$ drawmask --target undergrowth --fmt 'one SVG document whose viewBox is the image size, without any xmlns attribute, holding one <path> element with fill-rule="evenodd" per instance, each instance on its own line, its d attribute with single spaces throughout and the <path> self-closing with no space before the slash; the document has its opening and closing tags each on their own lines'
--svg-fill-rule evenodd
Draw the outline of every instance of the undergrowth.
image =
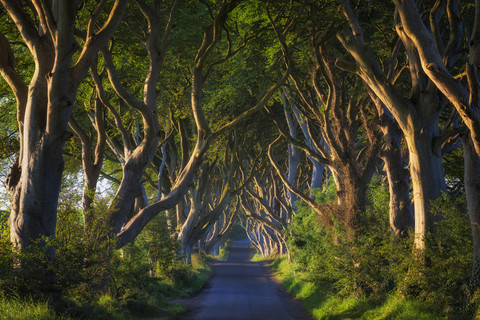
<svg viewBox="0 0 480 320">
<path fill-rule="evenodd" d="M 168 279 L 151 278 L 149 284 L 143 287 L 139 287 L 126 292 L 124 296 L 118 296 L 110 294 L 97 295 L 97 299 L 87 302 L 76 296 L 61 296 L 57 294 L 28 296 L 20 296 L 13 293 L 0 295 L 0 320 L 74 320 L 78 319 L 113 320 L 129 320 L 153 318 L 158 319 L 174 319 L 186 311 L 185 307 L 180 305 L 168 302 L 172 299 L 191 296 L 201 290 L 211 276 L 211 270 L 204 255 L 193 255 L 191 265 L 187 276 L 183 277 L 181 281 L 175 281 Z"/>
<path fill-rule="evenodd" d="M 371 298 L 353 295 L 347 295 L 339 293 L 335 288 L 334 284 L 327 282 L 313 282 L 308 274 L 295 270 L 294 266 L 286 260 L 286 256 L 275 260 L 271 265 L 275 276 L 279 279 L 286 290 L 297 299 L 301 300 L 308 312 L 317 319 L 353 319 L 376 320 L 392 319 L 401 320 L 428 320 L 443 319 L 434 308 L 426 306 L 424 304 L 413 299 L 406 299 L 393 293 L 388 293 L 381 299 L 370 297 Z"/>
<path fill-rule="evenodd" d="M 370 187 L 370 202 L 366 211 L 362 216 L 365 232 L 353 239 L 345 239 L 343 230 L 338 227 L 331 228 L 323 226 L 317 214 L 303 203 L 298 203 L 298 212 L 286 232 L 291 259 L 289 263 L 286 257 L 277 258 L 272 264 L 272 268 L 287 290 L 294 296 L 303 301 L 308 311 L 318 319 L 477 319 L 479 302 L 478 294 L 470 285 L 470 278 L 472 255 L 472 244 L 470 228 L 464 197 L 451 198 L 444 196 L 432 203 L 432 212 L 441 217 L 426 238 L 426 249 L 422 258 L 414 254 L 412 232 L 408 238 L 396 238 L 390 230 L 388 212 L 388 191 L 384 185 L 378 184 Z"/>
<path fill-rule="evenodd" d="M 150 223 L 134 241 L 120 249 L 116 249 L 116 241 L 107 226 L 108 220 L 108 211 L 103 203 L 98 203 L 86 233 L 80 213 L 71 202 L 60 203 L 57 234 L 55 239 L 41 239 L 37 245 L 18 253 L 13 250 L 8 238 L 8 226 L 5 219 L 1 219 L 0 256 L 0 319 L 5 320 L 45 319 L 54 320 L 93 319 L 97 320 L 156 319 L 172 319 L 186 311 L 185 307 L 168 302 L 174 298 L 191 296 L 200 290 L 212 275 L 207 256 L 200 254 L 193 255 L 191 265 L 184 264 L 178 241 L 172 236 L 164 217 L 159 217 Z M 49 257 L 49 252 L 55 247 L 56 257 L 53 263 Z"/>
</svg>

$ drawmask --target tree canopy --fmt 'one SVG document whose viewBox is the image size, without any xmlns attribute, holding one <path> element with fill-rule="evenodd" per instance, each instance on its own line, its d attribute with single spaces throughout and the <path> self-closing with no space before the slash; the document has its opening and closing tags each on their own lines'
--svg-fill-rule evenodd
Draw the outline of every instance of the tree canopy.
<svg viewBox="0 0 480 320">
<path fill-rule="evenodd" d="M 20 252 L 31 247 L 47 248 L 49 261 L 56 261 L 55 247 L 48 243 L 64 228 L 61 217 L 64 190 L 74 180 L 75 207 L 85 239 L 101 238 L 121 249 L 152 229 L 176 239 L 186 262 L 194 250 L 216 251 L 239 226 L 262 255 L 298 253 L 302 241 L 332 241 L 332 245 L 349 243 L 347 260 L 356 266 L 362 258 L 354 245 L 385 221 L 394 241 L 408 242 L 411 260 L 427 268 L 433 239 L 441 238 L 441 224 L 449 215 L 436 209 L 434 202 L 443 197 L 466 198 L 465 216 L 469 216 L 473 254 L 471 281 L 473 288 L 480 286 L 480 146 L 479 63 L 480 5 L 473 1 L 332 1 L 182 0 L 28 1 L 0 0 L 0 156 L 5 185 L 10 196 L 8 224 L 13 251 Z M 388 198 L 383 222 L 376 221 L 371 214 L 380 189 Z M 314 221 L 307 217 L 307 211 L 314 212 L 318 233 L 309 240 L 301 239 L 301 230 Z M 102 217 L 107 232 L 98 235 L 98 219 Z M 24 268 L 27 262 L 19 261 L 14 268 Z"/>
</svg>

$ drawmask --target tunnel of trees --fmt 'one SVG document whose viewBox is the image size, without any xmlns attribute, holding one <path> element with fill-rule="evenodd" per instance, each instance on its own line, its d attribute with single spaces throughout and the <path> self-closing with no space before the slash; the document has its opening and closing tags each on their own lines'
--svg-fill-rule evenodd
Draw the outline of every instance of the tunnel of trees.
<svg viewBox="0 0 480 320">
<path fill-rule="evenodd" d="M 455 0 L 393 1 L 305 0 L 271 1 L 249 0 L 75 0 L 0 0 L 0 162 L 3 185 L 1 221 L 0 292 L 7 294 L 50 293 L 91 297 L 107 292 L 122 296 L 122 264 L 149 279 L 185 273 L 194 253 L 218 254 L 231 237 L 247 236 L 261 257 L 285 255 L 296 270 L 308 273 L 311 282 L 329 282 L 341 294 L 381 299 L 392 292 L 427 304 L 437 300 L 442 316 L 472 318 L 477 311 L 480 273 L 480 79 L 480 2 Z"/>
</svg>

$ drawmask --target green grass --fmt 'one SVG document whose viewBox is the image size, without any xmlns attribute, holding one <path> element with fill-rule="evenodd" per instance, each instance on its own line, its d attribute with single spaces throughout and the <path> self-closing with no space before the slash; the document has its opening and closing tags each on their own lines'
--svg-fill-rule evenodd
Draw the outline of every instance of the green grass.
<svg viewBox="0 0 480 320">
<path fill-rule="evenodd" d="M 417 302 L 410 300 L 402 300 L 394 296 L 389 296 L 386 301 L 376 308 L 368 311 L 363 315 L 362 319 L 388 319 L 411 320 L 427 320 L 442 319 L 436 315 L 428 308 Z"/>
<path fill-rule="evenodd" d="M 187 310 L 184 306 L 168 302 L 171 298 L 186 297 L 191 296 L 201 290 L 212 275 L 212 271 L 204 255 L 192 255 L 192 268 L 186 268 L 181 278 L 174 282 L 163 280 L 153 279 L 147 288 L 140 289 L 146 291 L 146 296 L 139 301 L 128 297 L 115 298 L 109 295 L 101 295 L 95 304 L 86 304 L 79 302 L 75 299 L 60 298 L 60 297 L 42 300 L 30 298 L 21 298 L 14 296 L 0 296 L 0 320 L 84 320 L 88 319 L 103 320 L 117 320 L 176 319 Z"/>
<path fill-rule="evenodd" d="M 40 301 L 29 298 L 7 297 L 4 296 L 0 297 L 0 319 L 5 320 L 75 320 L 80 319 L 84 320 L 88 319 L 103 320 L 131 320 L 160 319 L 174 319 L 179 315 L 186 311 L 184 307 L 179 305 L 162 302 L 157 302 L 157 306 L 149 305 L 149 311 L 144 310 L 145 313 L 139 314 L 128 309 L 119 301 L 107 295 L 100 298 L 97 304 L 93 305 L 81 305 L 71 306 L 70 313 L 65 311 L 64 314 L 55 310 L 52 303 L 45 301 Z"/>
<path fill-rule="evenodd" d="M 252 262 L 269 261 L 271 261 L 279 258 L 279 256 L 278 255 L 274 255 L 266 257 L 264 257 L 257 252 L 255 252 L 255 253 L 251 259 Z"/>
<path fill-rule="evenodd" d="M 302 301 L 307 311 L 317 319 L 334 320 L 359 319 L 370 320 L 431 320 L 442 319 L 433 310 L 415 301 L 402 299 L 394 294 L 389 295 L 385 300 L 379 301 L 370 299 L 339 295 L 329 283 L 315 283 L 304 280 L 306 276 L 299 272 L 295 272 L 284 256 L 275 260 L 272 264 L 272 268 L 274 273 L 288 292 L 296 298 Z"/>
<path fill-rule="evenodd" d="M 272 258 L 270 257 L 264 257 L 257 252 L 256 252 L 251 259 L 251 261 L 256 262 L 264 261 L 268 260 L 272 260 Z"/>
<path fill-rule="evenodd" d="M 219 254 L 217 255 L 208 255 L 208 259 L 210 260 L 221 261 L 227 261 L 229 258 L 229 252 L 228 248 L 229 244 L 226 244 L 228 245 L 224 247 L 219 250 Z"/>
<path fill-rule="evenodd" d="M 178 285 L 177 284 L 178 293 L 175 295 L 178 297 L 186 297 L 191 296 L 195 294 L 201 290 L 205 285 L 212 275 L 212 270 L 208 263 L 207 257 L 202 254 L 201 255 L 193 254 L 191 260 L 193 273 L 194 273 L 193 277 L 187 281 Z"/>
<path fill-rule="evenodd" d="M 0 296 L 0 319 L 5 320 L 65 320 L 69 318 L 61 317 L 57 316 L 53 310 L 47 302 L 43 301 L 34 301 L 31 299 L 22 299 L 15 297 L 10 297 Z"/>
</svg>

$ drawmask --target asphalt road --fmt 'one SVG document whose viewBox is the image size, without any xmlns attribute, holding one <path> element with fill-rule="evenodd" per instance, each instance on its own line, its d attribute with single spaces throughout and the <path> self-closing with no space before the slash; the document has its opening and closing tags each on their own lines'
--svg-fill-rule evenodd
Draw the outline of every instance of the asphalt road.
<svg viewBox="0 0 480 320">
<path fill-rule="evenodd" d="M 200 295 L 195 298 L 183 301 L 191 310 L 183 320 L 271 320 L 310 319 L 299 302 L 290 299 L 272 278 L 264 262 L 249 262 L 253 252 L 247 241 L 238 241 L 231 244 L 229 260 L 225 262 L 216 262 L 212 264 L 214 274 L 207 287 Z"/>
</svg>

